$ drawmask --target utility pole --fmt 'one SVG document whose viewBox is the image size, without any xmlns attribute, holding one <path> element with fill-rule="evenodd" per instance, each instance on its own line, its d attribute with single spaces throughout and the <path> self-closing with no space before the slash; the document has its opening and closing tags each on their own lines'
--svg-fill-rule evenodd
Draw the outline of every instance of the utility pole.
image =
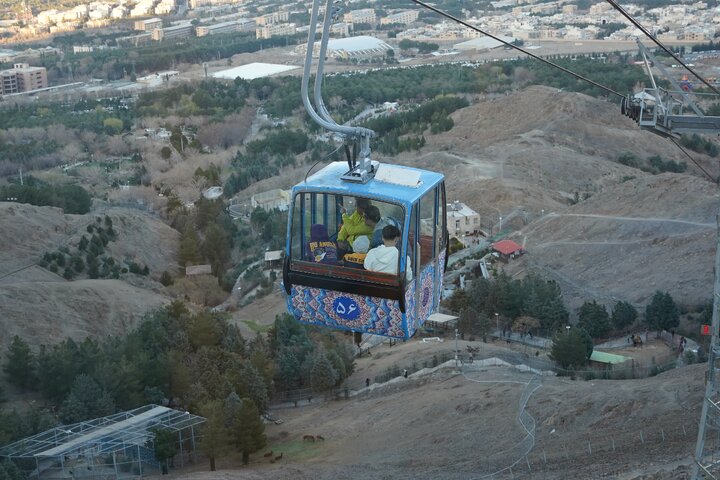
<svg viewBox="0 0 720 480">
<path fill-rule="evenodd" d="M 458 330 L 456 327 L 455 332 L 455 363 L 456 369 L 458 366 Z"/>
<path fill-rule="evenodd" d="M 720 212 L 716 218 L 718 226 L 716 237 L 715 278 L 713 296 L 713 306 L 711 328 L 711 342 L 708 354 L 708 367 L 705 379 L 706 383 L 706 388 L 699 425 L 693 469 L 691 479 L 698 480 L 708 478 L 717 479 L 710 471 L 717 473 L 720 468 L 720 463 L 715 455 L 716 451 L 705 451 L 705 441 L 708 436 L 708 426 L 714 438 L 717 434 L 718 426 L 720 419 L 720 395 L 718 378 L 719 340 L 720 276 Z"/>
</svg>

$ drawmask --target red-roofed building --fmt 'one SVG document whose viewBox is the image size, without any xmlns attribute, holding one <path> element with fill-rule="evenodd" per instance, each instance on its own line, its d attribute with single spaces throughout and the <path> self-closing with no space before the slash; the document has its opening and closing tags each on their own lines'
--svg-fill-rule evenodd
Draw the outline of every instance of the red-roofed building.
<svg viewBox="0 0 720 480">
<path fill-rule="evenodd" d="M 516 243 L 510 240 L 502 240 L 491 245 L 495 251 L 499 253 L 505 258 L 513 258 L 524 253 L 522 247 Z"/>
</svg>

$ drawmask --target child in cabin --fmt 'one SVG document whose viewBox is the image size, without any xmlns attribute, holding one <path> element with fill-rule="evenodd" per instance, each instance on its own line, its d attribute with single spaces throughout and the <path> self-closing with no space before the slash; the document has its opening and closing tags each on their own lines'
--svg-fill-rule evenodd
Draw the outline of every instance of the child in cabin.
<svg viewBox="0 0 720 480">
<path fill-rule="evenodd" d="M 362 235 L 363 236 L 358 236 L 352 244 L 353 252 L 345 254 L 343 257 L 343 265 L 352 268 L 364 268 L 363 265 L 369 249 L 370 242 L 368 236 Z"/>
<path fill-rule="evenodd" d="M 373 229 L 373 233 L 370 236 L 370 248 L 375 248 L 379 246 L 383 243 L 382 238 L 382 232 L 385 227 L 389 225 L 392 225 L 396 227 L 400 230 L 401 226 L 396 220 L 390 217 L 382 217 L 379 208 L 371 204 L 365 211 L 365 222 L 367 226 Z"/>
<path fill-rule="evenodd" d="M 372 228 L 365 224 L 365 213 L 368 207 L 371 205 L 369 200 L 365 198 L 356 198 L 356 209 L 352 214 L 348 215 L 344 206 L 341 210 L 343 223 L 337 235 L 338 245 L 344 251 L 350 251 L 352 244 L 358 236 L 372 234 Z"/>
<path fill-rule="evenodd" d="M 331 264 L 336 264 L 338 259 L 337 248 L 336 244 L 332 241 L 329 238 L 326 226 L 322 224 L 314 224 L 311 226 L 310 241 L 307 246 L 307 254 L 308 260 L 318 263 Z"/>
<path fill-rule="evenodd" d="M 401 234 L 399 229 L 393 225 L 389 225 L 383 228 L 382 233 L 383 244 L 368 251 L 364 261 L 364 266 L 367 270 L 386 273 L 394 275 L 398 275 L 399 251 L 396 245 L 401 238 Z M 406 277 L 407 281 L 412 281 L 412 272 L 409 256 L 406 262 Z"/>
</svg>

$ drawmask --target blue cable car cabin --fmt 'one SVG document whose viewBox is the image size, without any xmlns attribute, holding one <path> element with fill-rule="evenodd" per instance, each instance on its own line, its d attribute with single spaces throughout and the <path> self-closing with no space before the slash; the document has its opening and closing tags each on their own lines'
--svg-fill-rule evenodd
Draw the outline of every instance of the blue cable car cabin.
<svg viewBox="0 0 720 480">
<path fill-rule="evenodd" d="M 444 178 L 443 174 L 407 167 L 383 164 L 379 166 L 375 178 L 363 184 L 344 181 L 340 178 L 347 169 L 347 164 L 335 161 L 292 189 L 283 277 L 289 311 L 299 322 L 338 329 L 404 339 L 409 339 L 439 306 L 449 241 L 446 225 Z M 382 243 L 377 253 L 390 252 L 397 257 L 396 264 L 387 263 L 378 268 L 372 259 L 380 258 L 371 251 Z M 397 231 L 385 229 L 389 225 L 395 226 L 400 232 L 399 240 L 382 239 L 382 232 Z M 397 246 L 397 253 L 388 250 L 393 244 Z"/>
</svg>

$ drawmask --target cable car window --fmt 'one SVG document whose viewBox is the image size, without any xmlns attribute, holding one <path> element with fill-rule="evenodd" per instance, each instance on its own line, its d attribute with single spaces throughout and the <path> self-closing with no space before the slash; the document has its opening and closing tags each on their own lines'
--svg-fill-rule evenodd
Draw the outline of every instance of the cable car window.
<svg viewBox="0 0 720 480">
<path fill-rule="evenodd" d="M 420 251 L 416 247 L 417 238 L 416 228 L 417 230 L 418 217 L 419 213 L 417 204 L 413 205 L 410 223 L 408 247 L 408 256 L 410 264 L 408 265 L 408 269 L 413 272 L 415 278 L 417 278 L 418 271 L 416 253 Z"/>
<path fill-rule="evenodd" d="M 419 223 L 420 251 L 420 269 L 433 260 L 435 251 L 434 240 L 436 228 L 436 190 L 434 189 L 425 194 L 420 200 L 420 219 Z"/>
<path fill-rule="evenodd" d="M 394 241 L 383 239 L 383 230 L 389 226 L 395 227 L 398 236 L 397 245 L 398 252 L 402 249 L 404 209 L 399 205 L 361 197 L 353 197 L 322 193 L 301 193 L 294 196 L 293 209 L 291 249 L 291 260 L 316 263 L 334 267 L 325 271 L 324 275 L 348 278 L 357 278 L 357 270 L 365 270 L 365 260 L 370 250 L 382 246 L 386 247 Z M 377 252 L 370 257 L 376 259 L 368 266 L 371 271 L 396 275 L 399 268 L 399 255 L 381 255 Z"/>
</svg>

